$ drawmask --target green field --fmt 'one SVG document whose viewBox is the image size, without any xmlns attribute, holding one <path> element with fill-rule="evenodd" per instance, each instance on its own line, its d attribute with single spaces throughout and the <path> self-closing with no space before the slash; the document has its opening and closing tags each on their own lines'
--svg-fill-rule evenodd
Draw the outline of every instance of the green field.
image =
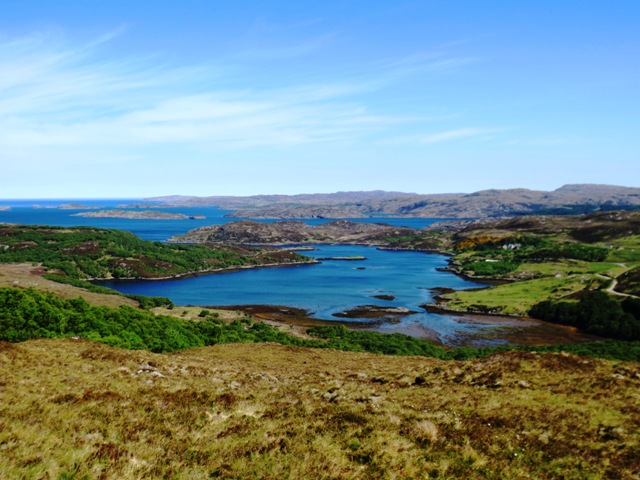
<svg viewBox="0 0 640 480">
<path fill-rule="evenodd" d="M 560 278 L 552 277 L 547 277 L 501 285 L 479 290 L 460 291 L 444 296 L 452 300 L 446 304 L 447 308 L 460 311 L 489 311 L 493 313 L 526 315 L 530 308 L 541 300 L 550 298 L 557 299 L 577 292 L 584 289 L 587 284 L 591 279 L 583 275 L 573 275 Z"/>
<path fill-rule="evenodd" d="M 613 279 L 622 278 L 624 274 L 640 266 L 640 236 L 633 235 L 617 239 L 609 243 L 600 243 L 595 246 L 608 249 L 605 261 L 590 261 L 571 258 L 541 258 L 530 261 L 524 260 L 512 271 L 495 276 L 515 282 L 478 290 L 460 291 L 445 295 L 447 308 L 458 311 L 486 312 L 519 315 L 526 315 L 532 306 L 541 301 L 563 299 L 571 301 L 573 295 L 583 291 L 591 291 L 608 287 Z M 459 271 L 473 274 L 477 271 L 488 271 L 492 265 L 503 265 L 507 262 L 516 262 L 525 256 L 522 251 L 504 251 L 499 245 L 488 247 L 484 244 L 472 249 L 467 249 L 453 257 L 453 263 Z M 549 236 L 544 239 L 545 253 L 567 243 L 563 243 L 565 236 Z M 620 284 L 617 291 L 622 291 L 629 282 Z M 527 257 L 535 256 L 535 249 L 532 253 L 527 252 Z M 580 254 L 582 250 L 573 250 Z"/>
</svg>

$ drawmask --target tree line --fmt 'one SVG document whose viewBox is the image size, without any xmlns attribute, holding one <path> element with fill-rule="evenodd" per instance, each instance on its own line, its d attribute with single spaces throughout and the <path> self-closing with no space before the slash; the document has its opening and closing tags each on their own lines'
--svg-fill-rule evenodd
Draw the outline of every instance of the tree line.
<svg viewBox="0 0 640 480">
<path fill-rule="evenodd" d="M 620 303 L 602 291 L 596 291 L 581 297 L 578 302 L 558 301 L 548 300 L 540 302 L 532 307 L 529 313 L 532 317 L 560 324 L 574 326 L 588 333 L 605 337 L 626 340 L 640 340 L 640 299 L 628 297 Z"/>
<path fill-rule="evenodd" d="M 437 345 L 430 341 L 396 333 L 389 335 L 376 332 L 351 330 L 342 325 L 314 327 L 307 331 L 314 339 L 304 339 L 287 334 L 273 327 L 246 317 L 227 323 L 207 315 L 193 321 L 123 306 L 116 308 L 89 305 L 83 298 L 63 299 L 53 294 L 32 289 L 0 288 L 0 341 L 19 342 L 37 338 L 56 338 L 79 337 L 121 348 L 147 350 L 160 353 L 224 343 L 243 343 L 272 342 L 290 346 L 332 349 L 393 355 L 413 355 L 460 360 L 487 356 L 497 352 L 513 350 L 536 351 L 560 351 L 605 358 L 640 361 L 640 342 L 612 341 L 539 347 L 507 346 L 479 348 L 463 347 L 452 349 Z"/>
</svg>

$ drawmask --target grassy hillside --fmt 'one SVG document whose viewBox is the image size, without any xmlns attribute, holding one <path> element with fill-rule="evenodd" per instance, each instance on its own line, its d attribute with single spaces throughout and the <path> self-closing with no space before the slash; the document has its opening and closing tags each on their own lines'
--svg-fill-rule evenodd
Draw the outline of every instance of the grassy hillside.
<svg viewBox="0 0 640 480">
<path fill-rule="evenodd" d="M 260 344 L 215 346 L 162 355 L 141 351 L 127 351 L 82 340 L 35 340 L 18 344 L 0 343 L 0 471 L 6 479 L 68 478 L 319 478 L 361 479 L 380 478 L 609 478 L 632 479 L 640 475 L 640 369 L 638 364 L 580 358 L 565 354 L 501 353 L 482 360 L 455 362 L 421 358 L 392 357 Z"/>
<path fill-rule="evenodd" d="M 0 293 L 0 478 L 16 479 L 147 478 L 336 478 L 345 479 L 396 478 L 506 478 L 627 479 L 640 478 L 640 342 L 611 342 L 505 350 L 445 349 L 422 339 L 352 330 L 339 326 L 311 328 L 303 339 L 235 313 L 191 307 L 164 307 L 153 312 L 135 308 L 132 300 L 47 281 L 38 265 L 10 263 L 0 269 Z M 578 290 L 601 287 L 615 279 L 622 288 L 637 288 L 636 236 L 605 237 L 594 231 L 593 249 L 573 248 L 570 232 L 548 234 L 525 249 L 502 249 L 504 237 L 513 242 L 514 231 L 488 242 L 475 242 L 477 235 L 437 234 L 437 242 L 467 241 L 454 260 L 463 268 L 477 263 L 500 263 L 519 282 L 467 294 L 517 304 L 544 297 L 570 298 Z M 103 229 L 22 228 L 1 239 L 0 261 L 37 261 L 66 275 L 68 283 L 89 276 L 92 269 L 114 276 L 113 265 L 133 265 L 140 276 L 161 274 L 148 265 L 161 265 L 163 275 L 189 266 L 182 257 L 211 266 L 211 260 L 257 262 L 265 252 L 217 249 L 197 250 L 143 242 L 128 234 Z M 543 251 L 546 261 L 536 261 Z"/>
</svg>

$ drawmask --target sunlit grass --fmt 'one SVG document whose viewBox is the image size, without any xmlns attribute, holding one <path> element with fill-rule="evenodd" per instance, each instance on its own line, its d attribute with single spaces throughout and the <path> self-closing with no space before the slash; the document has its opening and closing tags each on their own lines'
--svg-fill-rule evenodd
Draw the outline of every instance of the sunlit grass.
<svg viewBox="0 0 640 480">
<path fill-rule="evenodd" d="M 606 284 L 608 278 L 615 278 L 634 267 L 635 263 L 623 264 L 608 262 L 590 262 L 575 260 L 558 261 L 539 263 L 524 263 L 507 276 L 517 282 L 494 286 L 489 289 L 458 291 L 444 296 L 452 300 L 446 304 L 448 308 L 461 311 L 478 310 L 477 306 L 484 306 L 497 313 L 525 315 L 533 305 L 543 300 L 565 298 L 585 289 L 596 289 Z"/>
<path fill-rule="evenodd" d="M 602 283 L 603 279 L 582 275 L 572 275 L 557 277 L 547 277 L 496 286 L 489 289 L 460 291 L 445 295 L 452 300 L 446 304 L 448 308 L 464 311 L 468 310 L 478 310 L 473 306 L 482 305 L 501 313 L 508 314 L 526 315 L 532 306 L 543 299 L 553 299 L 565 297 L 583 289 L 592 282 Z"/>
<path fill-rule="evenodd" d="M 608 262 L 590 262 L 575 260 L 566 260 L 561 261 L 538 263 L 525 263 L 519 266 L 512 275 L 516 277 L 521 274 L 531 273 L 543 276 L 590 274 L 601 274 L 612 277 L 615 277 L 629 269 L 627 266 L 623 266 L 616 263 Z"/>
</svg>

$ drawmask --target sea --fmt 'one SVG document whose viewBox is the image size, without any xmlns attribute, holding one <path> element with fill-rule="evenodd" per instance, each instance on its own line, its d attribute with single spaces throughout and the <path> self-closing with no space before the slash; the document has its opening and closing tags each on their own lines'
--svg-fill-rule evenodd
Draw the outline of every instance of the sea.
<svg viewBox="0 0 640 480">
<path fill-rule="evenodd" d="M 300 252 L 316 258 L 362 256 L 364 260 L 351 261 L 337 260 L 324 260 L 319 264 L 244 270 L 174 280 L 151 281 L 104 282 L 105 286 L 127 293 L 169 297 L 176 305 L 215 306 L 246 305 L 269 305 L 294 307 L 307 310 L 313 318 L 332 321 L 354 321 L 368 329 L 388 333 L 401 333 L 422 337 L 437 337 L 443 344 L 453 344 L 460 335 L 469 336 L 478 331 L 494 328 L 498 325 L 469 323 L 454 315 L 428 313 L 421 305 L 433 302 L 433 288 L 440 287 L 459 289 L 477 288 L 483 286 L 440 269 L 447 264 L 447 256 L 432 253 L 380 250 L 373 247 L 342 245 L 313 245 L 314 250 Z M 183 234 L 194 228 L 240 220 L 224 218 L 229 211 L 213 207 L 157 207 L 158 211 L 205 217 L 204 219 L 170 220 L 95 218 L 80 217 L 74 214 L 93 211 L 83 208 L 59 208 L 63 205 L 84 205 L 110 209 L 143 202 L 139 199 L 98 199 L 32 200 L 0 200 L 0 206 L 11 207 L 0 211 L 0 223 L 75 226 L 83 225 L 128 230 L 143 239 L 162 242 L 175 235 Z M 381 321 L 363 318 L 345 319 L 334 315 L 364 305 L 404 308 L 416 313 Z M 402 218 L 381 218 L 351 219 L 360 222 L 381 222 L 420 229 L 444 219 Z M 302 220 L 313 225 L 331 221 L 327 219 Z M 378 295 L 391 296 L 393 300 L 378 299 Z M 497 337 L 490 344 L 506 343 Z M 144 208 L 130 207 L 126 210 L 139 210 Z M 260 219 L 263 223 L 277 221 Z"/>
</svg>

